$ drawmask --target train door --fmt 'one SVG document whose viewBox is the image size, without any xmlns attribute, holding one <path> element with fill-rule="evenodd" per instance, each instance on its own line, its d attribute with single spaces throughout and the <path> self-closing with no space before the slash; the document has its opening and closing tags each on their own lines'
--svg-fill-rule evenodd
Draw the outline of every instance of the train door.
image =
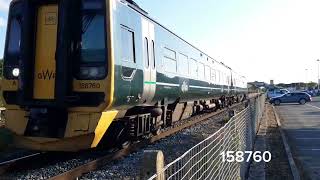
<svg viewBox="0 0 320 180">
<path fill-rule="evenodd" d="M 37 16 L 36 37 L 36 44 L 34 70 L 35 68 L 34 77 L 33 98 L 36 99 L 50 100 L 54 99 L 55 89 L 55 84 L 56 62 L 55 57 L 56 49 L 58 18 L 58 5 L 43 5 L 38 8 Z"/>
<path fill-rule="evenodd" d="M 156 74 L 155 53 L 155 37 L 154 26 L 151 22 L 144 18 L 142 18 L 142 38 L 143 45 L 142 43 L 143 51 L 143 61 L 144 65 L 143 84 L 143 88 L 142 101 L 147 103 L 151 102 L 155 94 L 156 86 Z"/>
</svg>

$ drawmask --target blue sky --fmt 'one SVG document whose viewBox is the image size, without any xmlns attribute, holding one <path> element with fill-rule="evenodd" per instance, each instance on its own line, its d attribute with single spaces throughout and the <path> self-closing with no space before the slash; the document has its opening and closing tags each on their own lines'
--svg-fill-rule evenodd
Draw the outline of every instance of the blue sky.
<svg viewBox="0 0 320 180">
<path fill-rule="evenodd" d="M 316 81 L 317 77 L 317 69 L 318 65 L 316 59 L 320 58 L 320 1 L 318 0 L 209 0 L 135 0 L 142 8 L 149 12 L 150 16 L 205 52 L 217 60 L 222 61 L 237 71 L 246 76 L 249 81 L 259 80 L 268 82 L 270 79 L 274 79 L 276 83 L 283 82 L 304 81 Z M 0 0 L 0 57 L 2 57 L 6 25 L 7 11 L 10 0 Z"/>
<path fill-rule="evenodd" d="M 3 50 L 5 39 L 6 27 L 7 23 L 7 19 L 9 4 L 11 0 L 0 0 L 0 57 L 3 57 Z"/>
</svg>

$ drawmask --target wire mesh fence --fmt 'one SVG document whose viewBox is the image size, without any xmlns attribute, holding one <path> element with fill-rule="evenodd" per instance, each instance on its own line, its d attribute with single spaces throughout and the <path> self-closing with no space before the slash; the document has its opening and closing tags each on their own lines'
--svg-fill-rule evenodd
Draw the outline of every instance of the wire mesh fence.
<svg viewBox="0 0 320 180">
<path fill-rule="evenodd" d="M 261 95 L 256 98 L 251 99 L 248 107 L 233 117 L 221 128 L 215 133 L 210 136 L 190 149 L 181 156 L 166 166 L 156 174 L 152 176 L 149 180 L 161 180 L 165 179 L 172 180 L 181 180 L 200 179 L 202 180 L 221 179 L 225 180 L 244 179 L 246 173 L 249 165 L 247 161 L 248 154 L 243 154 L 244 161 L 241 162 L 236 160 L 228 162 L 223 157 L 227 151 L 240 152 L 251 151 L 253 148 L 255 136 L 257 132 L 264 109 L 265 99 L 265 95 Z"/>
</svg>

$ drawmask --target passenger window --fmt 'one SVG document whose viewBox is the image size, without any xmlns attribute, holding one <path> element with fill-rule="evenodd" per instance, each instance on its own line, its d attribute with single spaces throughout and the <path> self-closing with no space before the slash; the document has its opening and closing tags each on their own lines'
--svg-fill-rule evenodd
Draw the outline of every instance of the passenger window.
<svg viewBox="0 0 320 180">
<path fill-rule="evenodd" d="M 285 94 L 286 92 L 287 91 L 282 91 L 284 90 L 280 91 L 281 94 Z"/>
<path fill-rule="evenodd" d="M 218 70 L 216 70 L 216 83 L 219 84 L 220 84 L 220 71 Z"/>
<path fill-rule="evenodd" d="M 148 44 L 148 40 L 146 37 L 144 40 L 144 55 L 145 65 L 148 69 L 150 64 L 149 59 L 149 53 Z"/>
<path fill-rule="evenodd" d="M 209 66 L 205 66 L 205 77 L 207 81 L 210 81 L 210 76 L 211 72 L 210 71 L 210 67 Z"/>
<path fill-rule="evenodd" d="M 215 83 L 216 83 L 216 73 L 214 69 L 211 69 L 211 81 Z"/>
<path fill-rule="evenodd" d="M 168 48 L 164 48 L 164 56 L 170 59 L 176 60 L 176 52 Z"/>
<path fill-rule="evenodd" d="M 189 71 L 191 76 L 195 78 L 199 77 L 198 76 L 198 65 L 196 60 L 194 59 L 190 59 Z"/>
<path fill-rule="evenodd" d="M 189 66 L 188 57 L 186 55 L 179 53 L 178 56 L 178 70 L 179 74 L 186 75 L 190 74 L 189 73 Z"/>
<path fill-rule="evenodd" d="M 135 56 L 134 39 L 134 33 L 131 31 L 123 27 L 121 29 L 121 57 L 122 61 L 135 63 Z"/>
<path fill-rule="evenodd" d="M 164 61 L 165 71 L 175 73 L 177 72 L 177 67 L 176 52 L 167 48 L 164 48 Z"/>
<path fill-rule="evenodd" d="M 200 80 L 204 80 L 205 76 L 204 72 L 205 74 L 204 70 L 205 71 L 204 65 L 205 64 L 199 63 L 198 70 L 198 75 Z"/>
</svg>

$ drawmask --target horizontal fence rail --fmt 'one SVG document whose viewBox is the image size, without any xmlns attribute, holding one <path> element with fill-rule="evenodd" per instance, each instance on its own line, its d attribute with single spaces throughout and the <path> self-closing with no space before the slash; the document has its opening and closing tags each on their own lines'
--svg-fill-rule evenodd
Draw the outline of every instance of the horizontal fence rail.
<svg viewBox="0 0 320 180">
<path fill-rule="evenodd" d="M 254 141 L 261 120 L 265 105 L 265 95 L 261 95 L 256 98 L 250 100 L 249 106 L 234 116 L 221 128 L 215 133 L 210 136 L 190 149 L 177 159 L 167 165 L 158 173 L 153 175 L 149 180 L 162 180 L 166 179 L 171 180 L 187 180 L 200 179 L 202 180 L 221 179 L 225 180 L 244 179 L 250 162 L 243 161 L 242 163 L 235 161 L 231 162 L 223 161 L 221 153 L 227 153 L 227 151 L 243 151 L 241 152 L 250 151 L 253 149 Z M 247 160 L 247 154 L 245 154 L 243 159 Z"/>
</svg>

